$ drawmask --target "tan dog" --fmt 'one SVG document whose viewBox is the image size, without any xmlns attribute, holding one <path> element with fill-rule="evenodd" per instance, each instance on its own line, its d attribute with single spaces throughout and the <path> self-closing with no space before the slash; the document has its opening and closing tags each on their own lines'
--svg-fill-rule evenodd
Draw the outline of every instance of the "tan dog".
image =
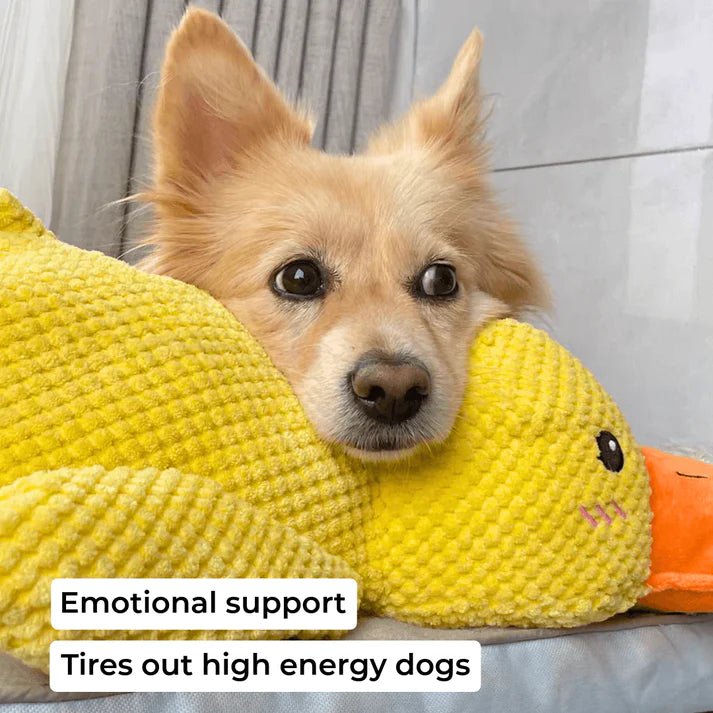
<svg viewBox="0 0 713 713">
<path fill-rule="evenodd" d="M 330 156 L 309 146 L 313 127 L 305 114 L 289 104 L 255 63 L 247 49 L 219 18 L 203 10 L 190 9 L 168 44 L 154 120 L 156 167 L 154 187 L 141 196 L 155 205 L 158 223 L 147 241 L 155 248 L 141 267 L 194 284 L 213 294 L 249 328 L 292 384 L 310 420 L 324 438 L 342 444 L 359 457 L 400 457 L 419 445 L 447 437 L 463 397 L 468 349 L 476 331 L 491 319 L 546 302 L 545 289 L 530 256 L 495 202 L 487 182 L 477 78 L 482 36 L 475 30 L 460 51 L 447 81 L 433 97 L 415 104 L 402 120 L 377 132 L 362 155 Z"/>
</svg>

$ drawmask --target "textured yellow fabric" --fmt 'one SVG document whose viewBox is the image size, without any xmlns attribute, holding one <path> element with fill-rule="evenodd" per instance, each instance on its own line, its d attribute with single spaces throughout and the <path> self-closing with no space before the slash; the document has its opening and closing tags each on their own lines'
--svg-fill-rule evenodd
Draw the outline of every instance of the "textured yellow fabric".
<svg viewBox="0 0 713 713">
<path fill-rule="evenodd" d="M 504 319 L 486 328 L 473 347 L 470 383 L 457 425 L 446 443 L 401 464 L 365 467 L 318 440 L 287 384 L 258 345 L 222 306 L 200 290 L 167 278 L 142 274 L 121 262 L 60 243 L 6 192 L 0 192 L 0 649 L 42 666 L 49 642 L 60 635 L 49 627 L 48 592 L 52 577 L 67 576 L 354 576 L 360 581 L 364 609 L 411 621 L 440 626 L 482 625 L 573 626 L 605 618 L 632 605 L 645 591 L 650 549 L 649 486 L 643 460 L 619 411 L 589 372 L 563 348 L 532 327 Z M 617 474 L 603 467 L 595 438 L 603 429 L 616 435 L 624 451 L 625 465 Z M 147 632 L 82 632 L 82 636 L 148 636 Z M 155 633 L 162 637 L 203 637 L 205 632 Z"/>
<path fill-rule="evenodd" d="M 108 577 L 359 577 L 341 558 L 328 553 L 316 543 L 224 490 L 215 481 L 175 470 L 116 468 L 110 472 L 99 466 L 42 471 L 19 479 L 10 487 L 0 489 L 0 543 L 12 537 L 12 546 L 0 551 L 0 648 L 37 667 L 44 668 L 51 640 L 92 638 L 185 639 L 282 638 L 300 633 L 291 631 L 95 631 L 53 631 L 49 626 L 49 585 L 53 576 Z"/>
<path fill-rule="evenodd" d="M 376 612 L 424 624 L 445 626 L 506 625 L 571 626 L 604 619 L 633 605 L 643 591 L 651 560 L 649 482 L 642 455 L 616 405 L 581 363 L 543 332 L 507 319 L 484 330 L 472 350 L 470 382 L 460 416 L 447 443 L 409 466 L 375 478 L 371 497 L 373 513 L 366 522 L 367 561 L 378 568 L 378 573 L 365 575 L 366 596 Z M 615 435 L 624 451 L 624 468 L 619 472 L 608 471 L 600 460 L 596 437 L 603 429 Z"/>
</svg>

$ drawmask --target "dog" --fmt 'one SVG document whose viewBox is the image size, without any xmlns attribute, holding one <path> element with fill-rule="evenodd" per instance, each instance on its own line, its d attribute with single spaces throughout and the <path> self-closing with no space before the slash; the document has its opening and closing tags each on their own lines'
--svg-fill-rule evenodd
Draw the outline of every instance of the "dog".
<svg viewBox="0 0 713 713">
<path fill-rule="evenodd" d="M 310 146 L 313 124 L 305 111 L 289 102 L 254 61 L 249 51 L 219 17 L 201 9 L 189 9 L 168 43 L 154 112 L 153 133 L 156 163 L 153 185 L 139 197 L 155 206 L 156 223 L 145 241 L 153 249 L 139 267 L 196 285 L 216 297 L 250 330 L 291 384 L 316 432 L 358 458 L 383 460 L 406 457 L 415 450 L 447 438 L 459 410 L 467 377 L 468 352 L 474 335 L 490 320 L 547 305 L 547 290 L 537 266 L 489 187 L 478 72 L 483 38 L 476 29 L 462 47 L 444 84 L 434 95 L 414 104 L 403 118 L 375 132 L 364 151 L 355 155 L 329 155 Z"/>
</svg>

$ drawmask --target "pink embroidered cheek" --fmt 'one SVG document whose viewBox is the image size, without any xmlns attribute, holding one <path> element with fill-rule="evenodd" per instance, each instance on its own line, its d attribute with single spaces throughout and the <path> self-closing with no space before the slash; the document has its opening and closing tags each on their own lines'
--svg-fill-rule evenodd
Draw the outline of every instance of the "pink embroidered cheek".
<svg viewBox="0 0 713 713">
<path fill-rule="evenodd" d="M 598 523 L 594 518 L 588 511 L 584 505 L 580 505 L 579 510 L 583 518 L 589 522 L 592 527 L 597 527 Z"/>
<path fill-rule="evenodd" d="M 617 516 L 626 521 L 628 516 L 626 512 L 615 500 L 611 500 L 609 503 L 614 513 L 610 514 L 600 503 L 596 503 L 591 512 L 582 504 L 579 505 L 579 511 L 582 517 L 595 529 L 602 521 L 607 525 L 611 525 L 613 521 Z"/>
</svg>

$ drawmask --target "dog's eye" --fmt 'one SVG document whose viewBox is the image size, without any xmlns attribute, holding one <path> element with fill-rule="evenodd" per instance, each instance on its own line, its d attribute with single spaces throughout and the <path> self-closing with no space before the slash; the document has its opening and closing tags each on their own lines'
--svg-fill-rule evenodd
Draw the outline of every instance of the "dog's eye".
<svg viewBox="0 0 713 713">
<path fill-rule="evenodd" d="M 433 297 L 447 297 L 452 296 L 457 292 L 458 286 L 455 269 L 449 265 L 442 263 L 435 263 L 426 268 L 419 279 L 417 287 L 418 291 L 422 296 Z"/>
<path fill-rule="evenodd" d="M 599 454 L 598 458 L 609 471 L 616 472 L 621 471 L 624 465 L 624 454 L 618 441 L 612 433 L 607 431 L 602 431 L 597 435 L 596 440 L 599 450 Z"/>
<path fill-rule="evenodd" d="M 276 273 L 273 279 L 273 288 L 279 295 L 291 298 L 306 299 L 320 296 L 324 291 L 324 282 L 321 270 L 317 264 L 308 260 L 297 260 L 285 266 Z"/>
</svg>

